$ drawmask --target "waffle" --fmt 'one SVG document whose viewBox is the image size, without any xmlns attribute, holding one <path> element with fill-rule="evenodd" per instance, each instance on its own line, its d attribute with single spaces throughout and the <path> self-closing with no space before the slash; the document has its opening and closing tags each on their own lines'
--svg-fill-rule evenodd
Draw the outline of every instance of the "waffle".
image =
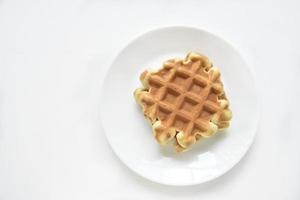
<svg viewBox="0 0 300 200">
<path fill-rule="evenodd" d="M 227 128 L 232 115 L 229 107 L 229 103 L 226 97 L 220 77 L 220 73 L 218 69 L 212 65 L 208 58 L 197 53 L 189 53 L 185 59 L 173 59 L 166 61 L 161 69 L 152 72 L 148 71 L 144 71 L 140 77 L 143 87 L 136 89 L 134 93 L 137 102 L 141 105 L 144 115 L 150 122 L 152 126 L 154 136 L 159 144 L 163 145 L 174 139 L 175 149 L 179 152 L 187 150 L 193 144 L 201 138 L 205 138 L 210 137 L 215 134 L 218 130 Z"/>
</svg>

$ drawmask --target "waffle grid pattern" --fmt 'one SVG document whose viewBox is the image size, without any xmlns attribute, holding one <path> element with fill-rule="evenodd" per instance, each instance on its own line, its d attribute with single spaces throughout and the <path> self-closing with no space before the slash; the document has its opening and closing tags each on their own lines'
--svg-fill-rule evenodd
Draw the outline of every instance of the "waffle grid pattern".
<svg viewBox="0 0 300 200">
<path fill-rule="evenodd" d="M 147 71 L 142 74 L 141 78 L 144 88 L 135 90 L 135 95 L 138 101 L 142 105 L 145 116 L 150 119 L 150 121 L 153 125 L 153 131 L 156 138 L 159 143 L 164 144 L 176 136 L 177 142 L 176 147 L 179 151 L 185 149 L 202 136 L 208 137 L 214 134 L 221 124 L 218 122 L 223 112 L 228 111 L 228 103 L 223 92 L 223 86 L 220 80 L 220 74 L 218 70 L 210 64 L 206 57 L 196 54 L 189 54 L 185 60 L 170 60 L 165 63 L 162 69 L 157 72 L 153 73 Z M 228 121 L 228 117 L 222 121 Z M 222 105 L 221 101 L 225 102 Z M 215 120 L 215 123 L 210 122 Z"/>
</svg>

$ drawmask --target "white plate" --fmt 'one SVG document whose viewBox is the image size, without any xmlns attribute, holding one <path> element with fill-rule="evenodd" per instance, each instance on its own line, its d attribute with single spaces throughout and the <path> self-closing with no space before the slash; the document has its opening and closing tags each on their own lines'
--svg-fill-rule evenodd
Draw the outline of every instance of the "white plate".
<svg viewBox="0 0 300 200">
<path fill-rule="evenodd" d="M 191 185 L 206 182 L 224 174 L 239 162 L 249 148 L 254 138 L 258 122 L 259 112 L 257 97 L 252 76 L 245 62 L 237 51 L 229 44 L 222 39 L 208 32 L 196 28 L 180 27 L 168 27 L 148 32 L 137 38 L 121 51 L 112 64 L 105 80 L 102 93 L 101 112 L 102 124 L 108 140 L 115 153 L 127 166 L 138 174 L 146 178 L 159 183 L 171 185 Z M 233 114 L 233 118 L 230 128 L 223 133 L 219 133 L 213 137 L 196 143 L 190 151 L 182 154 L 176 154 L 171 147 L 160 147 L 153 138 L 150 125 L 144 118 L 140 108 L 136 103 L 133 96 L 134 89 L 140 86 L 139 76 L 142 71 L 149 68 L 159 68 L 165 60 L 177 56 L 182 58 L 190 51 L 200 52 L 208 56 L 216 67 L 220 69 Z"/>
</svg>

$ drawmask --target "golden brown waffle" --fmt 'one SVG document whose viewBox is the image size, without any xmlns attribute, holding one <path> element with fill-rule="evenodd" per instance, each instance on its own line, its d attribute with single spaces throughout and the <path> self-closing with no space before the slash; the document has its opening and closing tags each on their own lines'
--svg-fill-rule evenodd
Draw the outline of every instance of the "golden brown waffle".
<svg viewBox="0 0 300 200">
<path fill-rule="evenodd" d="M 165 144 L 176 137 L 175 147 L 177 151 L 183 151 L 202 137 L 209 137 L 215 134 L 218 129 L 228 128 L 231 117 L 231 112 L 229 109 L 229 103 L 226 97 L 223 89 L 223 85 L 220 79 L 220 73 L 218 69 L 211 64 L 207 57 L 196 53 L 189 53 L 184 60 L 178 59 L 172 59 L 167 61 L 163 64 L 163 68 L 155 72 L 144 71 L 140 77 L 143 87 L 135 90 L 134 94 L 137 101 L 142 107 L 144 115 L 151 122 L 154 135 L 159 144 Z"/>
</svg>

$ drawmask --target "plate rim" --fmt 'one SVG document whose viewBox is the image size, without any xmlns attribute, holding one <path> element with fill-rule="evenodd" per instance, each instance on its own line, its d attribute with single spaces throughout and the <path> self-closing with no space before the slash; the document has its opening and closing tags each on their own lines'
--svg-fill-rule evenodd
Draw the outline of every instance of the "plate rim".
<svg viewBox="0 0 300 200">
<path fill-rule="evenodd" d="M 261 113 L 261 100 L 257 88 L 257 84 L 254 77 L 252 70 L 244 56 L 242 52 L 237 49 L 231 42 L 218 35 L 207 30 L 202 28 L 192 26 L 178 25 L 173 26 L 162 26 L 150 29 L 136 35 L 125 44 L 113 57 L 106 72 L 105 72 L 103 81 L 100 90 L 99 112 L 100 126 L 111 149 L 119 160 L 132 172 L 141 177 L 149 181 L 160 184 L 164 185 L 173 186 L 186 186 L 199 185 L 213 180 L 223 176 L 223 175 L 232 170 L 232 168 L 238 164 L 245 156 L 251 147 L 254 142 L 260 125 Z M 245 63 L 245 67 L 248 71 L 250 75 L 253 80 L 253 86 L 255 95 L 257 111 L 254 132 L 247 145 L 245 149 L 241 153 L 240 157 L 233 162 L 227 169 L 218 174 L 202 179 L 199 181 L 192 181 L 188 183 L 180 183 L 164 181 L 163 180 L 159 181 L 146 176 L 142 173 L 136 170 L 129 164 L 118 154 L 116 150 L 111 143 L 109 135 L 106 133 L 102 119 L 104 95 L 105 89 L 105 83 L 107 82 L 108 76 L 115 61 L 118 57 L 126 48 L 139 39 L 144 36 L 158 31 L 168 30 L 166 29 L 189 29 L 195 31 L 199 31 L 217 38 L 232 48 L 239 56 Z"/>
</svg>

